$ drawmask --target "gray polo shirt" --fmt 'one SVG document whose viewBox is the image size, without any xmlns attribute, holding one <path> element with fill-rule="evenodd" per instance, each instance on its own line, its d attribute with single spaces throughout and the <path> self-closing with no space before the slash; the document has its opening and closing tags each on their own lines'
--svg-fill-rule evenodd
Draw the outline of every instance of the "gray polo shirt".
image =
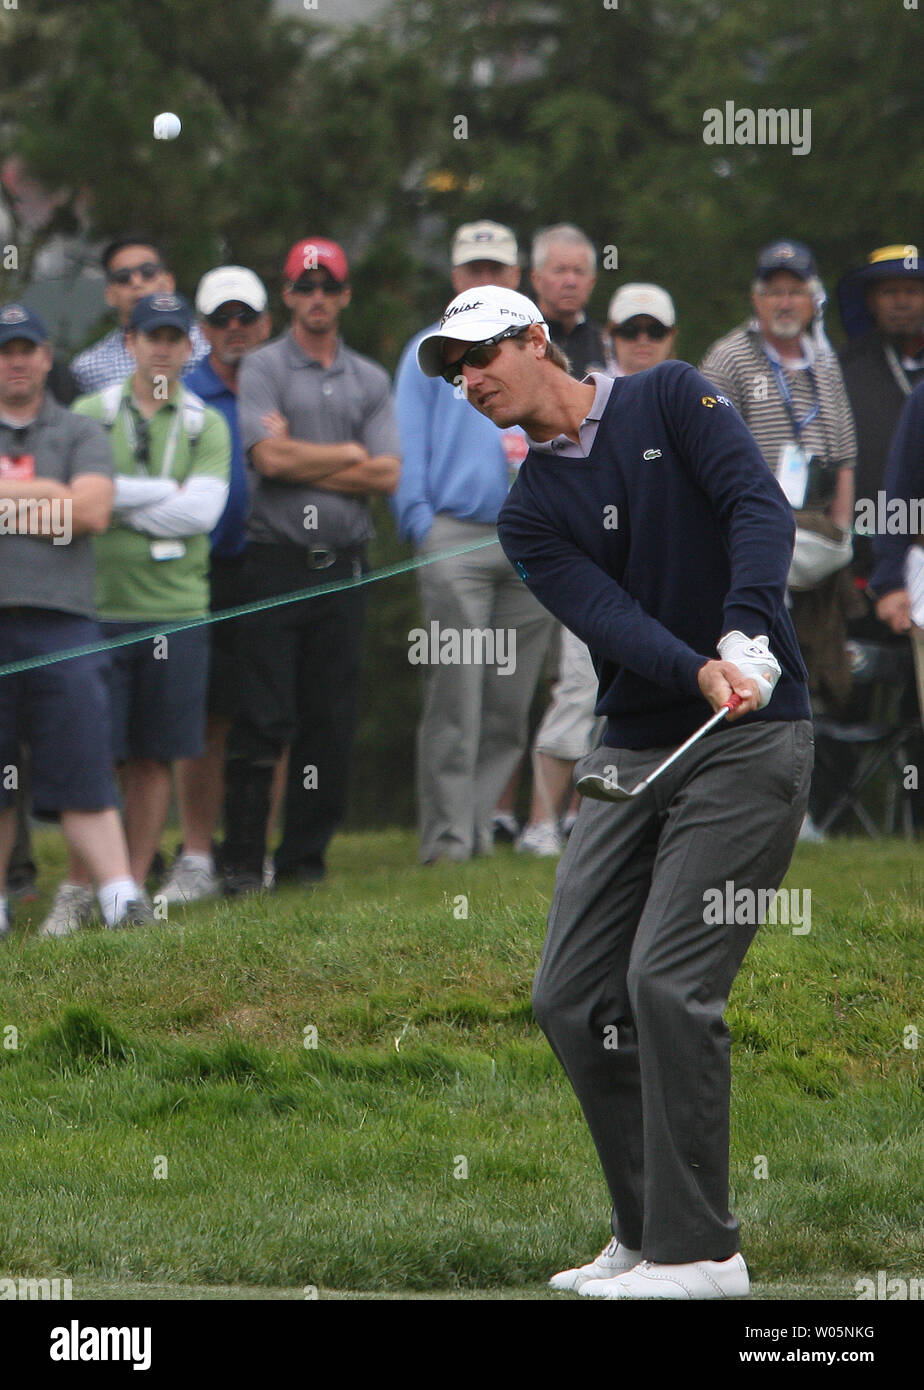
<svg viewBox="0 0 924 1390">
<path fill-rule="evenodd" d="M 363 543 L 374 534 L 367 500 L 331 492 L 304 483 L 264 478 L 249 463 L 249 450 L 270 436 L 260 417 L 273 410 L 287 418 L 291 437 L 317 444 L 357 441 L 372 455 L 400 455 L 400 445 L 388 374 L 382 367 L 340 343 L 329 369 L 303 352 L 290 331 L 244 358 L 239 379 L 238 409 L 243 446 L 248 455 L 250 502 L 247 535 L 251 541 L 342 548 Z"/>
<path fill-rule="evenodd" d="M 58 545 L 51 539 L 8 533 L 6 513 L 15 505 L 8 499 L 0 501 L 0 607 L 34 607 L 91 617 L 95 616 L 94 588 L 95 568 L 91 537 L 85 533 Z M 81 474 L 99 474 L 112 479 L 115 469 L 106 428 L 95 421 L 75 415 L 56 402 L 46 389 L 38 416 L 26 427 L 14 427 L 0 420 L 0 474 L 12 478 L 45 478 L 67 485 Z M 51 508 L 52 525 L 63 538 L 69 531 L 62 524 L 67 514 Z"/>
</svg>

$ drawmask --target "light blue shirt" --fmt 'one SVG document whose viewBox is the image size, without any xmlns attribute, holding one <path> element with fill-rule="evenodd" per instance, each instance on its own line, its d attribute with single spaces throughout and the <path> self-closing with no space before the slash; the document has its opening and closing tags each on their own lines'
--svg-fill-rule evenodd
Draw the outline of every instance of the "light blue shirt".
<svg viewBox="0 0 924 1390">
<path fill-rule="evenodd" d="M 469 404 L 459 390 L 441 379 L 425 377 L 417 364 L 416 349 L 421 338 L 439 328 L 437 323 L 413 337 L 403 352 L 396 378 L 396 409 L 402 448 L 401 480 L 391 503 L 401 537 L 419 545 L 428 533 L 437 512 L 474 523 L 495 524 L 517 465 L 526 452 L 526 439 L 519 427 L 501 430 Z"/>
</svg>

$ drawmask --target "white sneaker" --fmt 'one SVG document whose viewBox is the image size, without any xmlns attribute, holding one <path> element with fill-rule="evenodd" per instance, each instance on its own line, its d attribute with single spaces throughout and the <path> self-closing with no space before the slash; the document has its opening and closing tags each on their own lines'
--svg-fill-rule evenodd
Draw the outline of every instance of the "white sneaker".
<svg viewBox="0 0 924 1390">
<path fill-rule="evenodd" d="M 738 1253 L 726 1261 L 704 1261 L 681 1264 L 666 1264 L 643 1261 L 630 1271 L 616 1277 L 585 1282 L 579 1290 L 581 1296 L 615 1299 L 658 1300 L 715 1300 L 748 1296 L 750 1286 L 747 1268 L 742 1255 Z"/>
<path fill-rule="evenodd" d="M 49 912 L 38 931 L 38 937 L 63 937 L 77 930 L 92 921 L 95 915 L 96 907 L 95 895 L 91 888 L 65 882 L 59 886 Z"/>
<path fill-rule="evenodd" d="M 578 1291 L 583 1285 L 591 1281 L 607 1281 L 635 1267 L 641 1260 L 641 1252 L 629 1250 L 614 1237 L 595 1260 L 583 1266 L 562 1271 L 554 1275 L 548 1282 L 550 1287 L 560 1290 Z"/>
<path fill-rule="evenodd" d="M 188 903 L 217 896 L 220 886 L 219 880 L 214 871 L 190 860 L 187 855 L 181 855 L 175 861 L 161 890 L 161 895 L 167 903 Z"/>
<path fill-rule="evenodd" d="M 561 854 L 564 847 L 564 841 L 556 823 L 550 819 L 526 825 L 516 844 L 516 852 L 530 854 L 537 857 L 555 857 Z"/>
</svg>

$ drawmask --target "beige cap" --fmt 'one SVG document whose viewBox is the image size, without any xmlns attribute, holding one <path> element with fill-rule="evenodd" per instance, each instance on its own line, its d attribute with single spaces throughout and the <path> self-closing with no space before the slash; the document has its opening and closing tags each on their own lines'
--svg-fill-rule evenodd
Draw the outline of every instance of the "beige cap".
<svg viewBox="0 0 924 1390">
<path fill-rule="evenodd" d="M 480 260 L 490 260 L 506 266 L 517 266 L 519 262 L 516 238 L 509 228 L 488 220 L 461 225 L 455 235 L 452 246 L 451 262 L 453 267 Z"/>
<path fill-rule="evenodd" d="M 647 283 L 633 283 L 622 286 L 613 296 L 610 302 L 608 313 L 608 321 L 618 326 L 635 316 L 642 315 L 650 316 L 669 328 L 675 327 L 676 316 L 673 302 L 669 294 L 658 285 Z"/>
</svg>

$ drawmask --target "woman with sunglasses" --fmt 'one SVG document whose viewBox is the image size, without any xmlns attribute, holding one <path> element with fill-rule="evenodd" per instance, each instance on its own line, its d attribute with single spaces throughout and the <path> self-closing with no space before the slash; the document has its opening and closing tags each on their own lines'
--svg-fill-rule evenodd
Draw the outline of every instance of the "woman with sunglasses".
<svg viewBox="0 0 924 1390">
<path fill-rule="evenodd" d="M 624 286 L 615 293 L 610 303 L 604 340 L 607 353 L 607 373 L 617 377 L 631 375 L 674 357 L 676 334 L 676 316 L 671 296 L 655 284 L 635 283 Z"/>
</svg>

